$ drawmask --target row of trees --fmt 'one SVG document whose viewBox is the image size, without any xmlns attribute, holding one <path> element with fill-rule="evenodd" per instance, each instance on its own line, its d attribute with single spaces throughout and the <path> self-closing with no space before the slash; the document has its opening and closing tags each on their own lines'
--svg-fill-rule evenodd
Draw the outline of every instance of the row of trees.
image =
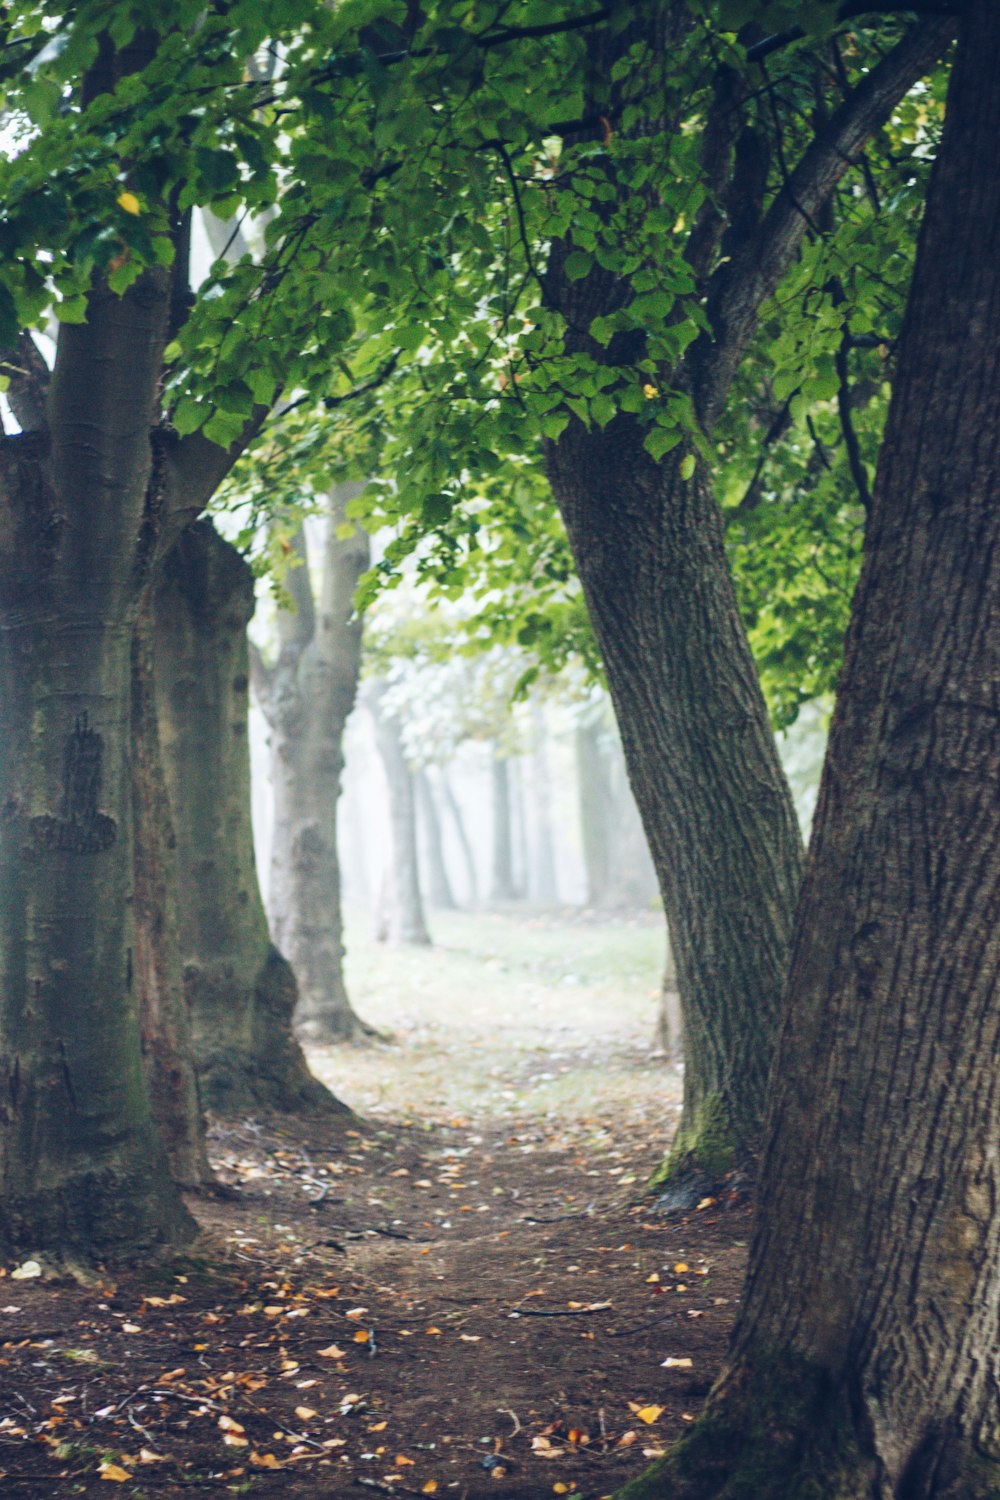
<svg viewBox="0 0 1000 1500">
<path fill-rule="evenodd" d="M 18 431 L 1 442 L 0 686 L 5 742 L 0 828 L 4 1243 L 103 1253 L 188 1232 L 142 1078 L 133 881 L 154 914 L 150 945 L 175 936 L 158 870 L 137 874 L 155 840 L 133 838 L 141 811 L 159 805 L 154 774 L 142 798 L 133 676 L 155 602 L 175 547 L 188 548 L 184 604 L 213 573 L 206 531 L 189 526 L 278 403 L 286 416 L 360 403 L 339 434 L 346 468 L 393 477 L 357 504 L 400 528 L 383 574 L 430 532 L 439 539 L 426 565 L 444 589 L 459 587 L 492 485 L 514 485 L 537 434 L 599 645 L 672 931 L 689 1051 L 677 1168 L 754 1159 L 763 1143 L 761 1206 L 748 1291 L 728 1369 L 691 1437 L 630 1494 L 982 1496 L 997 1488 L 996 1106 L 988 1061 L 995 1023 L 995 514 L 999 290 L 994 256 L 1000 185 L 982 170 L 1000 125 L 1000 14 L 981 0 L 912 26 L 823 4 L 757 9 L 740 3 L 503 7 L 239 4 L 209 14 L 185 0 L 162 22 L 141 7 L 14 5 L 1 68 L 20 150 L 4 167 L 2 330 Z M 812 405 L 834 402 L 856 499 L 867 512 L 866 554 L 804 893 L 798 901 L 803 851 L 727 561 L 723 517 L 713 490 L 750 388 L 780 405 L 763 438 L 810 422 Z M 935 91 L 923 90 L 917 127 L 899 108 L 958 31 L 958 49 L 909 313 L 897 342 L 899 279 L 883 273 L 913 236 L 905 198 L 933 147 Z M 894 392 L 879 478 L 870 490 L 849 375 L 871 332 L 895 355 Z M 268 220 L 261 247 L 189 280 L 193 206 Z M 61 320 L 51 377 L 25 334 L 55 303 Z M 543 589 L 564 586 L 550 520 L 541 517 Z M 175 1031 L 157 1055 L 184 1072 L 184 1008 L 162 1007 Z M 513 541 L 487 564 L 516 576 Z M 257 985 L 252 1004 L 276 1016 L 273 990 Z M 216 707 L 248 674 L 217 682 Z M 515 624 L 543 641 L 544 619 Z M 499 511 L 510 538 L 525 521 Z"/>
</svg>

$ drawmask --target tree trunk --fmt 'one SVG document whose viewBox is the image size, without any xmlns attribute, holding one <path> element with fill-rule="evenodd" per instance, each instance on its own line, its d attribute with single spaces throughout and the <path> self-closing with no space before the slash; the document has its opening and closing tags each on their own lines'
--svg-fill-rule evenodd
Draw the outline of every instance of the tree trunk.
<svg viewBox="0 0 1000 1500">
<path fill-rule="evenodd" d="M 283 612 L 281 649 L 275 666 L 269 670 L 255 656 L 255 687 L 270 727 L 274 820 L 269 903 L 274 940 L 291 961 L 299 983 L 298 1027 L 302 1035 L 319 1042 L 354 1041 L 372 1033 L 351 1008 L 345 983 L 338 834 L 338 812 L 344 763 L 343 738 L 356 698 L 360 668 L 362 625 L 353 608 L 354 592 L 370 556 L 367 536 L 359 527 L 348 539 L 339 535 L 350 493 L 346 485 L 331 490 L 319 610 L 314 610 L 304 540 L 298 539 L 303 564 L 291 572 L 287 581 L 297 605 L 297 613 Z"/>
<path fill-rule="evenodd" d="M 426 855 L 426 865 L 428 873 L 428 891 L 430 904 L 437 908 L 455 910 L 457 905 L 452 891 L 445 859 L 442 831 L 433 792 L 427 771 L 423 769 L 415 774 L 415 789 L 419 805 L 424 833 L 423 845 Z"/>
<path fill-rule="evenodd" d="M 696 1166 L 712 1176 L 757 1154 L 804 849 L 735 598 L 707 461 L 685 440 L 656 463 L 643 446 L 648 429 L 636 416 L 621 410 L 602 430 L 572 414 L 560 439 L 545 444 L 548 474 L 563 517 L 604 662 L 632 784 L 662 891 L 683 1005 L 686 1054 L 683 1116 L 665 1176 Z M 685 257 L 711 325 L 675 365 L 657 374 L 656 386 L 687 396 L 707 444 L 767 301 L 798 253 L 805 230 L 874 132 L 947 43 L 949 22 L 938 20 L 916 29 L 871 69 L 818 131 L 764 213 L 759 212 L 760 149 L 735 150 L 743 125 L 741 100 L 721 89 L 703 130 L 704 166 L 711 190 L 690 231 Z M 616 80 L 611 101 L 587 100 L 583 113 L 625 118 L 629 134 L 654 136 L 681 126 L 687 98 L 663 96 L 655 60 L 684 43 L 694 22 L 689 5 L 664 3 L 633 9 L 627 26 L 598 35 L 591 60 L 595 77 Z M 571 244 L 553 244 L 546 274 L 546 296 L 566 317 L 565 352 L 639 375 L 648 348 L 642 329 L 615 335 L 606 349 L 589 335 L 594 317 L 616 315 L 634 298 L 631 281 L 597 264 L 579 281 L 564 271 Z"/>
<path fill-rule="evenodd" d="M 163 768 L 154 689 L 152 595 L 148 587 L 141 605 L 132 650 L 133 805 L 135 824 L 135 982 L 140 1004 L 140 1023 L 147 1084 L 153 1115 L 168 1154 L 172 1175 L 177 1184 L 191 1188 L 212 1181 L 205 1147 L 204 1126 L 185 990 L 179 938 L 177 849 Z"/>
<path fill-rule="evenodd" d="M 943 138 L 931 184 L 872 509 L 795 936 L 747 1289 L 728 1364 L 701 1421 L 678 1449 L 623 1496 L 697 1500 L 753 1494 L 763 1500 L 808 1493 L 820 1500 L 983 1500 L 1000 1494 L 1000 1159 L 998 1155 L 1000 1012 L 1000 740 L 996 729 L 1000 688 L 1000 275 L 1000 177 L 992 168 L 1000 126 L 1000 7 L 975 0 L 963 10 Z"/>
<path fill-rule="evenodd" d="M 179 905 L 184 974 L 203 1097 L 209 1109 L 222 1113 L 261 1106 L 285 1110 L 336 1105 L 331 1096 L 310 1074 L 290 1026 L 297 988 L 289 965 L 270 941 L 256 874 L 252 836 L 247 728 L 248 676 L 246 625 L 253 612 L 253 580 L 249 566 L 206 520 L 189 527 L 162 565 L 155 592 L 155 678 L 164 762 L 183 875 Z"/>
<path fill-rule="evenodd" d="M 535 899 L 545 905 L 555 905 L 558 901 L 558 893 L 552 820 L 552 789 L 548 755 L 547 730 L 544 708 L 541 703 L 535 702 L 532 709 L 535 742 L 532 763 L 533 822 L 535 831 L 533 884 Z"/>
<path fill-rule="evenodd" d="M 446 770 L 442 767 L 438 774 L 438 784 L 444 806 L 447 808 L 463 858 L 469 891 L 469 902 L 474 905 L 478 899 L 478 878 L 474 855 L 460 807 L 454 793 Z"/>
<path fill-rule="evenodd" d="M 491 764 L 493 819 L 492 870 L 490 899 L 496 902 L 508 902 L 516 899 L 517 893 L 514 879 L 510 766 L 507 758 L 501 756 L 494 746 Z"/>
<path fill-rule="evenodd" d="M 575 418 L 549 453 L 549 474 L 570 536 L 607 673 L 634 792 L 658 875 L 683 999 L 686 1052 L 683 1117 L 671 1160 L 671 1173 L 691 1161 L 713 1176 L 757 1151 L 802 855 L 802 840 L 737 606 L 724 552 L 721 519 L 703 469 L 682 480 L 680 453 L 657 465 L 642 448 L 642 436 L 630 417 L 617 417 L 602 431 L 588 431 Z"/>
<path fill-rule="evenodd" d="M 388 888 L 388 942 L 397 946 L 430 944 L 423 906 L 420 886 L 413 777 L 406 762 L 399 719 L 384 707 L 385 683 L 371 682 L 365 696 L 373 718 L 377 746 L 385 771 L 389 801 L 391 843 Z"/>
<path fill-rule="evenodd" d="M 167 1157 L 154 1125 L 143 1076 L 135 970 L 132 768 L 130 748 L 132 634 L 163 494 L 151 433 L 153 396 L 165 329 L 167 287 L 163 275 L 149 275 L 120 299 L 97 285 L 90 295 L 87 324 L 60 327 L 52 382 L 35 403 L 42 429 L 0 439 L 0 709 L 3 747 L 0 780 L 0 1253 L 108 1258 L 190 1238 L 195 1231 L 170 1178 Z"/>
<path fill-rule="evenodd" d="M 612 806 L 610 782 L 606 755 L 604 751 L 602 726 L 593 718 L 577 723 L 575 734 L 581 832 L 586 878 L 586 903 L 588 907 L 599 909 L 611 903 Z"/>
</svg>

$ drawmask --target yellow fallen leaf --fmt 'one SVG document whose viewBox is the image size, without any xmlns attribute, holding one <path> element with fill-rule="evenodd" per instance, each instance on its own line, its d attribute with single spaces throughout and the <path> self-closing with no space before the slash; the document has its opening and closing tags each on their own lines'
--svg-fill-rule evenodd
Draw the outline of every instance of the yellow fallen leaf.
<svg viewBox="0 0 1000 1500">
<path fill-rule="evenodd" d="M 10 1272 L 10 1278 L 13 1280 L 23 1280 L 32 1279 L 41 1275 L 42 1271 L 41 1265 L 35 1260 L 28 1260 Z"/>
<path fill-rule="evenodd" d="M 232 1418 L 227 1415 L 223 1415 L 218 1420 L 218 1425 L 220 1429 L 226 1432 L 242 1435 L 245 1431 L 244 1427 Z"/>
<path fill-rule="evenodd" d="M 245 1447 L 249 1446 L 249 1441 L 244 1435 L 228 1432 L 223 1433 L 223 1443 L 228 1446 Z"/>
<path fill-rule="evenodd" d="M 688 1369 L 692 1368 L 692 1362 L 691 1358 L 685 1357 L 669 1357 L 662 1362 L 661 1368 L 667 1368 Z"/>
<path fill-rule="evenodd" d="M 660 1277 L 659 1273 L 655 1272 L 646 1278 L 647 1284 L 652 1283 L 660 1283 Z"/>
<path fill-rule="evenodd" d="M 353 1341 L 359 1343 L 368 1343 L 370 1336 L 368 1330 L 360 1329 L 353 1334 Z"/>
<path fill-rule="evenodd" d="M 621 1435 L 616 1444 L 617 1449 L 630 1446 L 637 1441 L 637 1433 L 633 1430 L 628 1430 Z"/>
<path fill-rule="evenodd" d="M 664 1410 L 663 1406 L 651 1405 L 637 1409 L 636 1414 L 642 1421 L 648 1425 L 656 1422 Z"/>
<path fill-rule="evenodd" d="M 397 1467 L 404 1466 L 413 1466 L 416 1461 L 403 1455 L 395 1455 L 394 1463 Z"/>
<path fill-rule="evenodd" d="M 295 1413 L 298 1418 L 303 1421 L 309 1421 L 317 1415 L 316 1410 L 303 1406 L 296 1406 Z"/>
<path fill-rule="evenodd" d="M 366 1307 L 358 1307 L 347 1311 L 344 1315 L 346 1318 L 356 1320 L 363 1316 L 368 1310 Z"/>
<path fill-rule="evenodd" d="M 441 1329 L 435 1326 L 430 1326 L 425 1331 L 426 1334 L 436 1336 L 441 1335 Z"/>
<path fill-rule="evenodd" d="M 689 1269 L 687 1264 L 683 1262 L 678 1262 L 673 1267 L 674 1273 L 680 1275 L 687 1273 Z"/>
<path fill-rule="evenodd" d="M 133 216 L 138 216 L 141 212 L 141 207 L 140 202 L 137 196 L 131 192 L 127 191 L 123 191 L 117 198 L 117 202 L 123 211 Z"/>
<path fill-rule="evenodd" d="M 277 1469 L 281 1467 L 280 1461 L 272 1453 L 265 1453 L 261 1454 L 251 1450 L 249 1457 L 250 1462 L 254 1467 L 270 1469 Z"/>
<path fill-rule="evenodd" d="M 560 1481 L 554 1484 L 553 1489 L 553 1493 L 562 1495 L 569 1493 L 569 1486 Z"/>
<path fill-rule="evenodd" d="M 339 1360 L 345 1358 L 346 1352 L 339 1348 L 335 1343 L 326 1348 L 318 1351 L 319 1357 Z"/>
<path fill-rule="evenodd" d="M 696 1211 L 701 1211 L 713 1205 L 716 1200 L 711 1197 L 704 1197 L 696 1206 Z"/>
<path fill-rule="evenodd" d="M 432 1494 L 436 1493 L 438 1489 L 438 1482 L 432 1479 L 426 1481 L 422 1488 L 422 1493 L 427 1494 Z"/>
<path fill-rule="evenodd" d="M 113 1463 L 103 1463 L 99 1469 L 101 1479 L 117 1482 L 126 1482 L 132 1479 L 133 1475 L 128 1471 Z"/>
</svg>

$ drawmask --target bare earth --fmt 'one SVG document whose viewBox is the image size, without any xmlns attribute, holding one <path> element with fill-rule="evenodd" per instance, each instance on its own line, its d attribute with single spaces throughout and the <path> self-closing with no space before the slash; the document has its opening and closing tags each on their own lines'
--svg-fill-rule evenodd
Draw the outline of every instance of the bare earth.
<svg viewBox="0 0 1000 1500">
<path fill-rule="evenodd" d="M 437 914 L 434 949 L 394 953 L 373 948 L 352 928 L 350 980 L 357 1010 L 395 1039 L 389 1045 L 315 1052 L 314 1069 L 359 1114 L 356 1122 L 290 1118 L 214 1122 L 211 1154 L 228 1195 L 191 1200 L 207 1236 L 195 1255 L 78 1284 L 50 1278 L 0 1279 L 0 1484 L 18 1496 L 88 1495 L 172 1496 L 196 1489 L 265 1496 L 437 1495 L 452 1500 L 606 1496 L 643 1466 L 695 1416 L 722 1356 L 741 1280 L 749 1209 L 725 1195 L 680 1218 L 658 1217 L 641 1191 L 672 1132 L 681 1080 L 649 1052 L 663 942 L 655 917 L 599 925 L 579 918 Z"/>
</svg>

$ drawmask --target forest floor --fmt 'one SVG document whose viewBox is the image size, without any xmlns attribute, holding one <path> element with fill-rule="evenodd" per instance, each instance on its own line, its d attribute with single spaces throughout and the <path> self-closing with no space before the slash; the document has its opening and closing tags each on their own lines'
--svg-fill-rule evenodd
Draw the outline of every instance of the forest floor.
<svg viewBox="0 0 1000 1500">
<path fill-rule="evenodd" d="M 653 917 L 597 924 L 565 914 L 530 919 L 515 914 L 437 916 L 438 948 L 391 954 L 352 934 L 350 977 L 357 1009 L 394 1039 L 365 1049 L 317 1049 L 312 1065 L 358 1116 L 216 1120 L 211 1135 L 211 1158 L 227 1194 L 190 1200 L 206 1234 L 194 1254 L 80 1282 L 0 1274 L 0 1487 L 14 1496 L 104 1495 L 171 1497 L 199 1490 L 257 1496 L 439 1495 L 444 1500 L 609 1496 L 692 1421 L 718 1367 L 739 1294 L 750 1210 L 734 1194 L 701 1202 L 684 1215 L 660 1216 L 642 1190 L 670 1138 L 681 1081 L 650 1049 L 662 948 L 661 926 Z"/>
</svg>

